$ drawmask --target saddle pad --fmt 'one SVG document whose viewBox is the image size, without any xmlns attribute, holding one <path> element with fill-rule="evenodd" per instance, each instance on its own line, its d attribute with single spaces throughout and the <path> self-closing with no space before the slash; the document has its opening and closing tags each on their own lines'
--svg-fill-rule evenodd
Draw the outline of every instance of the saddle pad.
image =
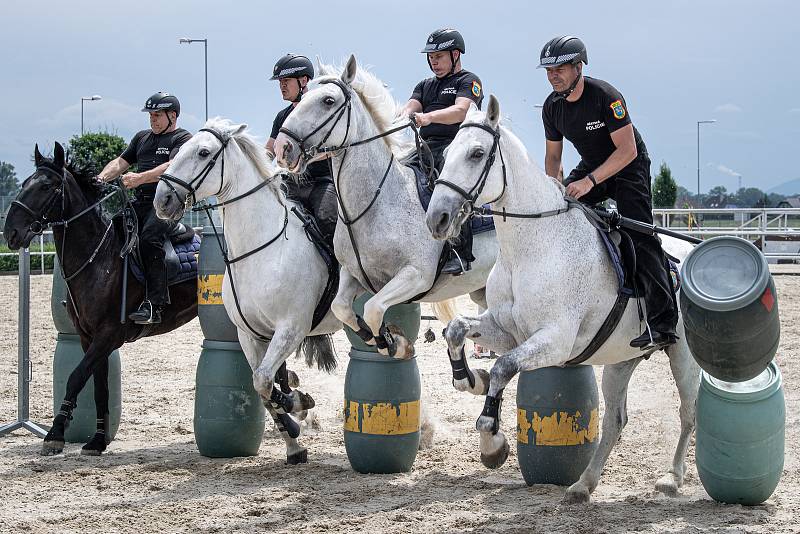
<svg viewBox="0 0 800 534">
<path fill-rule="evenodd" d="M 166 240 L 164 244 L 165 256 L 165 261 L 167 268 L 167 284 L 171 286 L 197 277 L 197 254 L 199 251 L 201 240 L 199 234 L 193 234 L 192 239 L 183 241 L 178 243 L 174 243 L 170 240 Z M 129 255 L 129 262 L 130 272 L 140 283 L 145 284 L 145 279 L 143 271 L 136 254 Z"/>
</svg>

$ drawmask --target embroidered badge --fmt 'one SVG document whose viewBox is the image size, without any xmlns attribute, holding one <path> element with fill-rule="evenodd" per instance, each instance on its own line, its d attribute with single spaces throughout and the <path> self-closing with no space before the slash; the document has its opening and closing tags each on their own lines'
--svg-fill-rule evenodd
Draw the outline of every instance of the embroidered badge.
<svg viewBox="0 0 800 534">
<path fill-rule="evenodd" d="M 625 109 L 620 100 L 618 100 L 611 103 L 610 106 L 613 112 L 615 118 L 619 120 L 625 118 L 626 114 Z"/>
<path fill-rule="evenodd" d="M 472 87 L 471 91 L 475 97 L 480 97 L 481 95 L 481 86 L 477 81 L 473 81 L 472 83 Z"/>
</svg>

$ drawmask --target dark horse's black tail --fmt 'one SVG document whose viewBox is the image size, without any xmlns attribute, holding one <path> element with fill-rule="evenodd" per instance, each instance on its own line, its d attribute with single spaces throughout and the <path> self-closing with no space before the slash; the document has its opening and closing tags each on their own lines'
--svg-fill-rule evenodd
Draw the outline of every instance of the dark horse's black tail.
<svg viewBox="0 0 800 534">
<path fill-rule="evenodd" d="M 303 351 L 306 363 L 309 367 L 313 367 L 315 361 L 319 370 L 331 373 L 336 369 L 337 364 L 335 350 L 333 344 L 331 334 L 325 334 L 321 335 L 309 336 L 304 339 L 297 352 Z"/>
</svg>

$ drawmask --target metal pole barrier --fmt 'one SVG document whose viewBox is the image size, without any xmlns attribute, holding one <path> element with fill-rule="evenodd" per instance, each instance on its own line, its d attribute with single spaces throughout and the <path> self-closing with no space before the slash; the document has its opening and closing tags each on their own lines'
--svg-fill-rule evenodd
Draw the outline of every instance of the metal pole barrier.
<svg viewBox="0 0 800 534">
<path fill-rule="evenodd" d="M 0 426 L 0 436 L 4 435 L 20 428 L 26 429 L 40 437 L 44 437 L 47 432 L 46 428 L 29 420 L 29 406 L 30 384 L 32 377 L 32 365 L 29 354 L 30 310 L 30 252 L 27 247 L 19 251 L 19 289 L 18 306 L 19 310 L 18 321 L 18 418 L 15 422 Z"/>
</svg>

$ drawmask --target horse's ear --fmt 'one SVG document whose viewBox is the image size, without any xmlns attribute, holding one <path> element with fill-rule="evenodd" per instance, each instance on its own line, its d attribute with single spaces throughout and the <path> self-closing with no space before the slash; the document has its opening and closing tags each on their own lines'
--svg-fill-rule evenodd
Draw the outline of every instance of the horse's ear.
<svg viewBox="0 0 800 534">
<path fill-rule="evenodd" d="M 60 169 L 64 167 L 65 163 L 65 152 L 63 147 L 60 143 L 56 142 L 55 144 L 54 153 L 53 163 L 56 168 Z"/>
<path fill-rule="evenodd" d="M 41 166 L 44 162 L 44 159 L 40 152 L 38 148 L 38 144 L 35 145 L 34 160 L 35 166 L 37 167 Z"/>
<path fill-rule="evenodd" d="M 245 131 L 248 127 L 249 126 L 245 123 L 239 125 L 232 131 L 231 136 L 235 136 Z"/>
<path fill-rule="evenodd" d="M 357 68 L 357 63 L 354 55 L 351 54 L 350 58 L 348 60 L 344 70 L 341 76 L 342 81 L 348 85 L 352 83 L 356 76 Z"/>
<path fill-rule="evenodd" d="M 498 100 L 494 94 L 490 94 L 487 110 L 486 117 L 490 127 L 493 129 L 497 128 L 500 121 L 500 105 Z"/>
</svg>

